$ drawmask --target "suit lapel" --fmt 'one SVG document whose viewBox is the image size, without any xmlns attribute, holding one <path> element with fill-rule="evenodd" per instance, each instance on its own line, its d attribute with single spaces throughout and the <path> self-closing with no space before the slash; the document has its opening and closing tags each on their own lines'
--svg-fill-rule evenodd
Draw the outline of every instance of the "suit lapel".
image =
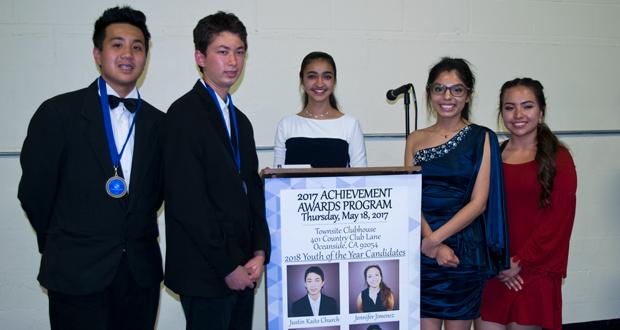
<svg viewBox="0 0 620 330">
<path fill-rule="evenodd" d="M 208 116 L 210 127 L 213 128 L 218 138 L 228 152 L 229 157 L 234 166 L 234 157 L 233 152 L 230 146 L 230 140 L 227 129 L 223 121 L 218 108 L 217 101 L 213 99 L 209 93 L 203 85 L 201 81 L 198 81 L 194 87 L 194 88 L 202 100 L 205 105 L 204 107 L 208 113 Z M 229 111 L 234 111 L 234 109 L 229 109 Z"/>
<path fill-rule="evenodd" d="M 136 115 L 135 133 L 134 142 L 134 148 L 132 162 L 132 178 L 130 186 L 130 197 L 139 193 L 139 189 L 150 164 L 150 159 L 153 153 L 149 152 L 156 137 L 156 133 L 153 132 L 154 126 L 154 122 L 149 119 L 149 115 L 145 109 L 141 109 Z"/>
<path fill-rule="evenodd" d="M 107 141 L 101 109 L 98 92 L 97 82 L 96 81 L 88 87 L 82 110 L 82 115 L 84 118 L 86 123 L 84 133 L 101 167 L 103 174 L 108 177 L 113 175 L 113 167 L 108 148 Z"/>
<path fill-rule="evenodd" d="M 114 175 L 114 170 L 110 154 L 109 153 L 108 145 L 101 108 L 100 100 L 98 90 L 97 80 L 89 86 L 87 90 L 82 109 L 82 115 L 85 120 L 85 129 L 84 134 L 92 149 L 101 167 L 102 175 L 106 180 Z M 118 198 L 119 205 L 126 206 L 125 198 Z M 105 188 L 103 185 L 101 188 L 103 193 Z"/>
</svg>

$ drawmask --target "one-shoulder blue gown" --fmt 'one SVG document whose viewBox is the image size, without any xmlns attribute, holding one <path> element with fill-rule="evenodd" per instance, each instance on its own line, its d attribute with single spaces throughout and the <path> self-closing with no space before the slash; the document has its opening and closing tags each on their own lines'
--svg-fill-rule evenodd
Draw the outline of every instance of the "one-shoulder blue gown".
<svg viewBox="0 0 620 330">
<path fill-rule="evenodd" d="M 414 162 L 422 167 L 422 211 L 433 232 L 447 222 L 470 201 L 473 189 L 482 160 L 486 133 L 489 133 L 491 161 L 490 187 L 486 211 L 465 228 L 442 242 L 452 248 L 461 262 L 457 268 L 442 267 L 437 264 L 437 260 L 421 255 L 421 317 L 454 320 L 470 320 L 479 317 L 479 311 L 481 292 L 485 281 L 490 277 L 496 275 L 498 271 L 509 267 L 509 259 L 500 154 L 496 135 L 486 127 L 470 124 L 457 133 L 454 137 L 444 144 L 435 147 L 419 150 L 414 156 Z"/>
</svg>

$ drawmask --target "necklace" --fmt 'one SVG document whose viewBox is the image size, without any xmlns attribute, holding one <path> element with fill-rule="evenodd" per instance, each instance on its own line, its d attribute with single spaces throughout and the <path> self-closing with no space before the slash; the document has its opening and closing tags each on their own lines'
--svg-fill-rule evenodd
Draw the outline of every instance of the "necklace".
<svg viewBox="0 0 620 330">
<path fill-rule="evenodd" d="M 446 139 L 447 139 L 451 136 L 452 136 L 462 130 L 462 129 L 467 126 L 463 126 L 465 127 L 461 127 L 453 131 L 449 131 L 445 133 L 440 132 L 436 132 L 439 134 L 443 136 L 445 140 Z"/>
<path fill-rule="evenodd" d="M 324 118 L 329 114 L 329 110 L 326 111 L 322 113 L 316 115 L 312 113 L 306 109 L 304 109 L 303 113 L 308 117 L 315 119 L 320 119 Z"/>
</svg>

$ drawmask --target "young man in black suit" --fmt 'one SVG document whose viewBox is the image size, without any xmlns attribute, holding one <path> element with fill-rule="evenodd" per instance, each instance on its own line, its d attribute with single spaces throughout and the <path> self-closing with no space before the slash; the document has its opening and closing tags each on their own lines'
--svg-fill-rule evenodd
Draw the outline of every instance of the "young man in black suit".
<svg viewBox="0 0 620 330">
<path fill-rule="evenodd" d="M 114 7 L 105 11 L 95 24 L 93 56 L 102 76 L 86 88 L 53 97 L 42 104 L 32 118 L 21 153 L 22 176 L 19 186 L 18 197 L 35 231 L 42 256 L 38 280 L 48 291 L 51 329 L 153 329 L 156 321 L 162 275 L 161 254 L 158 243 L 157 212 L 162 202 L 161 156 L 157 132 L 164 114 L 139 97 L 136 84 L 145 67 L 150 38 L 144 13 L 127 7 Z"/>
<path fill-rule="evenodd" d="M 247 47 L 247 32 L 242 22 L 233 14 L 219 12 L 201 19 L 194 30 L 195 60 L 201 72 L 201 77 L 190 91 L 174 102 L 168 111 L 164 141 L 166 220 L 166 261 L 165 284 L 180 296 L 187 322 L 187 329 L 251 329 L 255 285 L 262 275 L 264 265 L 268 262 L 270 250 L 269 230 L 266 224 L 262 183 L 258 175 L 258 163 L 252 127 L 248 119 L 234 104 L 228 91 L 242 73 Z"/>
<path fill-rule="evenodd" d="M 315 316 L 339 314 L 337 302 L 335 299 L 321 292 L 325 282 L 324 273 L 320 267 L 316 266 L 311 266 L 304 272 L 304 281 L 307 294 L 293 303 L 289 311 L 289 317 L 298 317 Z"/>
</svg>

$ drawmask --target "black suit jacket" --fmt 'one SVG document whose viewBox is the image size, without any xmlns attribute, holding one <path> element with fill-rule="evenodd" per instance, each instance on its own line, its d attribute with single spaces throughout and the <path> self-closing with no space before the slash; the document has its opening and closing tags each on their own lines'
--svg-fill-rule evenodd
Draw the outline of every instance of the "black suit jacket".
<svg viewBox="0 0 620 330">
<path fill-rule="evenodd" d="M 306 295 L 293 303 L 289 312 L 289 317 L 294 317 L 313 316 L 313 314 L 308 295 Z M 339 314 L 337 303 L 335 299 L 327 295 L 321 294 L 321 301 L 319 307 L 319 315 L 330 315 Z"/>
<path fill-rule="evenodd" d="M 129 194 L 120 199 L 111 198 L 105 191 L 105 183 L 114 173 L 112 162 L 109 154 L 96 81 L 89 87 L 54 97 L 44 102 L 32 117 L 21 153 L 22 176 L 19 186 L 18 197 L 37 236 L 42 257 L 38 279 L 43 286 L 51 290 L 69 294 L 87 294 L 101 291 L 112 282 L 124 250 L 126 251 L 129 267 L 137 283 L 143 286 L 156 285 L 162 278 L 161 254 L 158 243 L 157 211 L 162 203 L 161 155 L 158 140 L 158 127 L 165 115 L 144 100 L 136 118 L 132 171 Z"/>
<path fill-rule="evenodd" d="M 258 162 L 251 123 L 243 113 L 236 108 L 241 165 L 240 173 L 237 171 L 227 131 L 215 102 L 199 80 L 191 90 L 173 103 L 167 113 L 165 129 L 164 146 L 166 218 L 166 251 L 165 284 L 178 294 L 207 297 L 225 296 L 231 294 L 223 278 L 239 265 L 243 265 L 253 256 L 254 250 L 266 251 L 266 263 L 269 259 L 270 239 L 265 217 L 263 186 L 258 174 Z M 243 188 L 243 181 L 247 187 L 247 194 Z"/>
</svg>

